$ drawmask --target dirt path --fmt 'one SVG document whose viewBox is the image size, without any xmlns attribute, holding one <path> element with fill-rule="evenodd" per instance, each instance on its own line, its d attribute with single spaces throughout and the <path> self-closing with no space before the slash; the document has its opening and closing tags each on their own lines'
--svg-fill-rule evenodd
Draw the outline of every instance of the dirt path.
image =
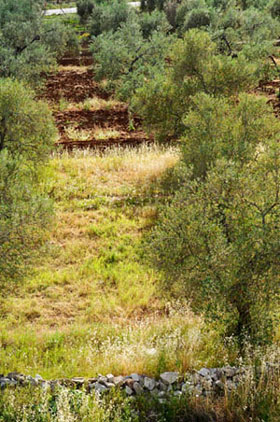
<svg viewBox="0 0 280 422">
<path fill-rule="evenodd" d="M 138 118 L 129 114 L 127 105 L 116 101 L 99 85 L 94 80 L 94 76 L 91 69 L 92 65 L 92 57 L 85 47 L 80 57 L 76 58 L 70 57 L 64 57 L 61 61 L 58 72 L 49 76 L 47 81 L 45 90 L 42 97 L 49 102 L 53 112 L 59 132 L 60 137 L 56 144 L 68 149 L 79 148 L 104 148 L 112 146 L 119 146 L 128 145 L 133 146 L 142 143 L 151 142 L 152 139 L 147 136 L 141 128 L 140 122 Z"/>
</svg>

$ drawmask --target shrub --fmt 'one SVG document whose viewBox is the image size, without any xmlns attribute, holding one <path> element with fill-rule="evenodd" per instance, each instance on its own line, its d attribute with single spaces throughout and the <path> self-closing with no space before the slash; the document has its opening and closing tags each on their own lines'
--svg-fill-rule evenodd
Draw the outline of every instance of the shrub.
<svg viewBox="0 0 280 422">
<path fill-rule="evenodd" d="M 97 4 L 94 8 L 88 21 L 88 27 L 89 31 L 93 36 L 97 36 L 105 32 L 111 31 L 113 32 L 117 31 L 121 24 L 127 21 L 130 14 L 133 14 L 133 12 L 128 4 L 125 0 L 118 0 L 113 2 Z"/>
<path fill-rule="evenodd" d="M 80 17 L 82 23 L 86 23 L 90 15 L 92 14 L 95 4 L 93 0 L 79 0 L 76 2 L 77 6 L 77 12 Z"/>
<path fill-rule="evenodd" d="M 165 274 L 165 286 L 175 294 L 189 298 L 194 309 L 199 312 L 204 312 L 213 320 L 223 321 L 226 335 L 237 337 L 242 346 L 244 339 L 260 343 L 264 343 L 272 340 L 273 314 L 279 293 L 278 284 L 279 263 L 276 258 L 279 253 L 279 233 L 280 211 L 277 193 L 279 189 L 279 149 L 274 144 L 259 160 L 243 167 L 236 163 L 224 161 L 219 161 L 213 169 L 208 172 L 205 182 L 190 181 L 190 175 L 170 206 L 162 210 L 159 222 L 149 238 L 149 246 L 154 264 Z"/>
<path fill-rule="evenodd" d="M 192 176 L 196 178 L 205 178 L 208 171 L 218 158 L 224 157 L 228 160 L 236 160 L 243 164 L 247 163 L 257 154 L 256 150 L 258 145 L 264 144 L 277 137 L 280 132 L 280 125 L 277 119 L 273 115 L 271 107 L 267 105 L 266 99 L 244 94 L 240 95 L 238 103 L 235 106 L 233 101 L 227 98 L 215 98 L 203 93 L 200 93 L 192 99 L 192 106 L 190 111 L 184 119 L 184 123 L 186 128 L 185 133 L 181 140 L 182 150 L 182 159 L 187 166 L 191 165 L 193 170 Z"/>
<path fill-rule="evenodd" d="M 192 28 L 200 28 L 209 26 L 211 21 L 210 14 L 208 10 L 206 9 L 198 9 L 190 12 L 190 13 L 186 18 L 184 28 L 186 30 L 188 30 Z"/>
<path fill-rule="evenodd" d="M 144 38 L 146 39 L 150 37 L 154 31 L 158 31 L 167 34 L 171 28 L 168 22 L 164 13 L 159 11 L 155 11 L 151 13 L 142 13 L 139 18 L 139 21 L 142 33 Z"/>
<path fill-rule="evenodd" d="M 203 92 L 215 96 L 233 96 L 252 86 L 256 83 L 256 66 L 248 61 L 241 55 L 236 59 L 220 54 L 216 44 L 212 42 L 208 33 L 196 30 L 191 30 L 185 34 L 184 39 L 180 39 L 175 42 L 168 55 L 170 60 L 166 65 L 164 73 L 159 73 L 136 92 L 133 102 L 134 107 L 143 119 L 146 129 L 155 132 L 160 140 L 165 140 L 177 138 L 183 133 L 184 129 L 183 117 L 187 112 L 191 104 L 191 97 L 198 92 Z"/>
<path fill-rule="evenodd" d="M 157 68 L 163 65 L 166 50 L 171 38 L 160 32 L 154 31 L 149 38 L 144 40 L 139 22 L 131 16 L 128 22 L 124 24 L 115 32 L 109 32 L 95 39 L 92 45 L 92 51 L 94 55 L 96 79 L 100 80 L 104 78 L 108 79 L 112 90 L 116 90 L 118 96 L 122 99 L 128 100 L 135 90 L 144 83 L 147 78 L 152 76 Z"/>
<path fill-rule="evenodd" d="M 35 82 L 41 78 L 42 73 L 49 71 L 56 63 L 55 59 L 57 55 L 61 55 L 69 37 L 70 30 L 61 25 L 44 21 L 42 11 L 42 2 L 33 0 L 24 0 L 17 2 L 10 0 L 0 0 L 0 60 L 1 64 L 0 71 L 0 77 L 15 77 L 19 79 L 23 79 L 29 82 Z"/>
<path fill-rule="evenodd" d="M 270 7 L 269 9 L 271 14 L 273 18 L 279 18 L 280 16 L 280 2 L 279 0 L 275 0 L 271 2 Z"/>
<path fill-rule="evenodd" d="M 147 246 L 150 251 L 152 260 L 158 269 L 162 270 L 165 277 L 165 286 L 175 294 L 187 296 L 191 301 L 195 310 L 206 312 L 210 317 L 224 322 L 226 335 L 235 335 L 242 345 L 245 337 L 257 343 L 264 343 L 272 339 L 274 313 L 279 291 L 279 263 L 276 258 L 279 252 L 280 208 L 279 192 L 280 184 L 280 151 L 278 142 L 280 131 L 279 123 L 263 100 L 245 95 L 241 96 L 237 105 L 223 98 L 217 99 L 200 93 L 193 100 L 194 106 L 185 119 L 186 134 L 182 141 L 182 156 L 185 167 L 180 178 L 182 185 L 169 206 L 162 209 L 159 221 L 149 237 Z"/>
<path fill-rule="evenodd" d="M 24 274 L 31 259 L 42 242 L 51 208 L 50 203 L 41 183 L 41 169 L 43 164 L 48 158 L 56 132 L 50 112 L 46 104 L 34 101 L 33 94 L 20 83 L 6 79 L 0 81 L 0 205 L 0 283 L 6 283 Z"/>
</svg>

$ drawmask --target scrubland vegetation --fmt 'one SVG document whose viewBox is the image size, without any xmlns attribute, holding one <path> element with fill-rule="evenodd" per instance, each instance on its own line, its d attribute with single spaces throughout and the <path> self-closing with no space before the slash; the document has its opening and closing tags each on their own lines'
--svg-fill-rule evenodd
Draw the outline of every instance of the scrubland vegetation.
<svg viewBox="0 0 280 422">
<path fill-rule="evenodd" d="M 165 371 L 185 372 L 206 366 L 241 365 L 247 367 L 248 377 L 235 393 L 211 399 L 194 397 L 189 393 L 162 403 L 155 397 L 128 398 L 117 392 L 98 398 L 81 391 L 4 390 L 0 395 L 0 421 L 169 421 L 278 422 L 280 417 L 279 388 L 279 352 L 280 180 L 279 69 L 280 1 L 166 0 L 142 0 L 139 10 L 122 0 L 106 1 L 81 0 L 77 1 L 78 17 L 44 17 L 43 9 L 50 6 L 34 0 L 0 0 L 0 335 L 0 373 L 17 371 L 47 378 L 92 377 L 99 373 L 128 374 L 135 372 L 155 376 Z M 277 369 L 268 375 L 264 370 L 267 362 Z"/>
</svg>

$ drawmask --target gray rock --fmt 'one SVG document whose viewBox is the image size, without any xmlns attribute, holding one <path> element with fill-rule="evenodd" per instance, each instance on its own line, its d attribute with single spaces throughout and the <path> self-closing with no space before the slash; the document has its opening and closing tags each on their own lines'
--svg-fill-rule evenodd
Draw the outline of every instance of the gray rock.
<svg viewBox="0 0 280 422">
<path fill-rule="evenodd" d="M 112 383 L 114 379 L 115 378 L 113 374 L 108 374 L 106 375 L 107 381 Z"/>
<path fill-rule="evenodd" d="M 185 393 L 191 390 L 192 388 L 192 384 L 190 382 L 187 382 L 183 383 L 183 384 L 181 388 L 182 392 Z"/>
<path fill-rule="evenodd" d="M 126 394 L 130 396 L 133 395 L 133 390 L 128 386 L 126 386 L 125 389 Z"/>
<path fill-rule="evenodd" d="M 182 391 L 178 390 L 173 393 L 175 397 L 180 397 L 182 395 Z"/>
<path fill-rule="evenodd" d="M 151 391 L 155 388 L 156 384 L 156 381 L 154 379 L 147 377 L 145 377 L 144 380 L 144 387 L 150 391 Z"/>
<path fill-rule="evenodd" d="M 102 384 L 109 389 L 114 388 L 115 388 L 115 384 L 111 382 L 106 382 L 102 383 Z"/>
<path fill-rule="evenodd" d="M 94 384 L 95 391 L 98 393 L 102 393 L 106 391 L 107 391 L 107 387 L 105 387 L 102 383 L 101 385 L 98 381 L 96 384 Z"/>
<path fill-rule="evenodd" d="M 129 376 L 135 381 L 138 382 L 140 381 L 140 376 L 138 374 L 134 373 Z"/>
<path fill-rule="evenodd" d="M 112 382 L 116 385 L 119 386 L 123 384 L 124 380 L 124 377 L 122 376 L 117 376 L 116 378 L 115 376 Z"/>
<path fill-rule="evenodd" d="M 144 390 L 143 391 L 143 387 L 142 387 L 139 382 L 134 382 L 133 385 L 133 389 L 137 395 L 138 395 L 142 394 Z"/>
<path fill-rule="evenodd" d="M 203 377 L 209 376 L 210 374 L 210 373 L 209 369 L 205 368 L 202 368 L 199 372 L 198 370 L 198 374 Z"/>
<path fill-rule="evenodd" d="M 161 398 L 167 397 L 166 396 L 166 392 L 165 391 L 161 391 L 158 393 L 158 397 Z"/>
<path fill-rule="evenodd" d="M 161 381 L 158 382 L 160 383 L 158 383 L 160 391 L 166 392 L 168 387 L 167 388 L 167 384 L 165 384 Z"/>
<path fill-rule="evenodd" d="M 221 380 L 217 380 L 214 385 L 215 385 L 215 387 L 219 390 L 223 390 L 225 389 L 225 385 Z"/>
<path fill-rule="evenodd" d="M 166 372 L 160 375 L 160 379 L 167 385 L 170 385 L 174 383 L 178 380 L 179 376 L 179 373 L 177 372 Z"/>
<path fill-rule="evenodd" d="M 85 380 L 84 378 L 80 377 L 75 377 L 70 380 L 75 383 L 75 384 L 80 386 L 84 384 Z"/>
<path fill-rule="evenodd" d="M 225 367 L 224 366 L 223 371 L 225 375 L 225 376 L 229 377 L 233 377 L 235 374 L 236 373 L 236 369 L 231 367 Z"/>
<path fill-rule="evenodd" d="M 36 386 L 34 385 L 38 385 L 38 381 L 36 379 L 29 375 L 29 376 L 26 377 L 26 379 L 28 382 L 30 384 Z"/>
</svg>

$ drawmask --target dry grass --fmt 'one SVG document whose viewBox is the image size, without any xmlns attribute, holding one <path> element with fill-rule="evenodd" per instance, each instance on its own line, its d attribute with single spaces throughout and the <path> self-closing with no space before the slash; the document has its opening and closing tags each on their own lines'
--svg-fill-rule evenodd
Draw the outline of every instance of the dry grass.
<svg viewBox="0 0 280 422">
<path fill-rule="evenodd" d="M 174 166 L 178 159 L 178 152 L 172 148 L 164 149 L 156 146 L 148 147 L 143 146 L 138 149 L 115 149 L 102 153 L 87 151 L 78 151 L 53 157 L 47 176 L 48 187 L 54 194 L 57 214 L 47 253 L 42 258 L 33 276 L 1 302 L 2 318 L 0 322 L 0 371 L 14 370 L 40 372 L 47 377 L 74 375 L 93 375 L 99 372 L 129 373 L 135 371 L 153 374 L 161 370 L 170 369 L 183 370 L 209 362 L 210 350 L 215 344 L 215 334 L 203 333 L 203 321 L 191 313 L 187 304 L 183 303 L 170 307 L 161 296 L 157 286 L 161 276 L 139 257 L 139 246 L 145 229 L 151 225 L 156 214 L 157 196 L 151 185 L 166 169 Z M 224 347 L 215 345 L 214 361 L 224 356 Z"/>
<path fill-rule="evenodd" d="M 68 138 L 74 141 L 79 141 L 81 142 L 94 139 L 94 140 L 101 141 L 109 139 L 116 139 L 120 137 L 122 133 L 115 129 L 109 128 L 105 128 L 97 127 L 97 126 L 92 130 L 83 130 L 77 129 L 72 126 L 70 126 L 66 128 L 65 132 Z"/>
</svg>

